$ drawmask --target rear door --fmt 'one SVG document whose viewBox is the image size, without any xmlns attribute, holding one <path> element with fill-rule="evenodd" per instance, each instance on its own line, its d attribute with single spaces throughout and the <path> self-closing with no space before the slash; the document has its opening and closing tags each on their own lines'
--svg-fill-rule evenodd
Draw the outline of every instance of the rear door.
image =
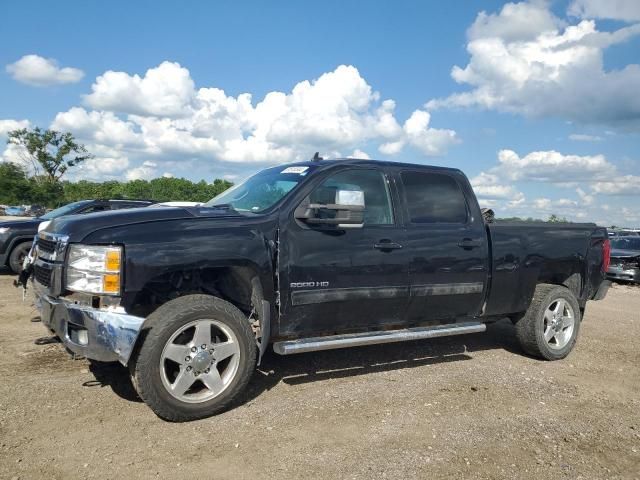
<svg viewBox="0 0 640 480">
<path fill-rule="evenodd" d="M 401 170 L 398 181 L 405 211 L 405 235 L 400 241 L 410 256 L 409 263 L 410 300 L 407 314 L 408 322 L 450 323 L 461 317 L 473 316 L 480 313 L 488 280 L 489 256 L 486 234 L 480 211 L 468 181 L 460 172 L 450 170 Z"/>
<path fill-rule="evenodd" d="M 280 240 L 281 251 L 280 266 L 281 316 L 280 333 L 305 335 L 341 332 L 401 323 L 404 319 L 408 298 L 408 266 L 405 251 L 399 242 L 403 229 L 394 206 L 398 203 L 397 193 L 393 188 L 385 171 L 381 168 L 348 166 L 344 169 L 331 171 L 329 175 L 313 188 L 308 197 L 312 203 L 333 203 L 336 190 L 357 190 L 363 192 L 365 201 L 364 224 L 361 228 L 332 228 L 304 225 L 295 220 L 291 211 L 282 224 Z"/>
</svg>

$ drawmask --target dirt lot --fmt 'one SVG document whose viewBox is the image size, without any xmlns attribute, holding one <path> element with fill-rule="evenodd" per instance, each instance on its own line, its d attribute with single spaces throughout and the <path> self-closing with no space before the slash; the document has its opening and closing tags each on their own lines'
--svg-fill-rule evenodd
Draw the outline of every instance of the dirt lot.
<svg viewBox="0 0 640 480">
<path fill-rule="evenodd" d="M 41 324 L 29 322 L 36 313 L 11 285 L 12 276 L 0 272 L 0 477 L 5 478 L 294 478 L 509 478 L 640 478 L 640 288 L 616 285 L 603 302 L 590 302 L 577 348 L 565 361 L 546 363 L 523 356 L 516 344 L 511 323 L 503 322 L 490 326 L 488 333 L 420 342 L 282 357 L 270 354 L 241 405 L 214 418 L 186 424 L 169 424 L 157 418 L 135 395 L 122 367 L 115 365 L 92 366 L 85 360 L 72 360 L 59 344 L 39 346 L 33 340 L 46 334 Z"/>
</svg>

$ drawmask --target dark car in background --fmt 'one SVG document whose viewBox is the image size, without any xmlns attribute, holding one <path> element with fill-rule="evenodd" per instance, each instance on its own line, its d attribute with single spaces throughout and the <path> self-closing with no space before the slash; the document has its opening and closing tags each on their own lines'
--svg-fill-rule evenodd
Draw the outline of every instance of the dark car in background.
<svg viewBox="0 0 640 480">
<path fill-rule="evenodd" d="M 18 219 L 0 222 L 0 267 L 7 265 L 15 273 L 19 273 L 22 267 L 23 260 L 30 250 L 34 237 L 37 233 L 40 224 L 65 215 L 72 215 L 133 208 L 140 207 L 147 207 L 154 202 L 141 200 L 83 200 L 68 204 L 38 217 L 23 219 Z"/>
<path fill-rule="evenodd" d="M 608 279 L 628 281 L 636 283 L 640 283 L 640 236 L 617 236 L 610 238 L 611 246 L 610 265 L 607 272 Z"/>
</svg>

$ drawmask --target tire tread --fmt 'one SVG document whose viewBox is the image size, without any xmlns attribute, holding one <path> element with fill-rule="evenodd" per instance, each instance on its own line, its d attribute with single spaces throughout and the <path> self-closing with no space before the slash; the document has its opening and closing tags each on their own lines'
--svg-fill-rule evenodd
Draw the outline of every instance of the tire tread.
<svg viewBox="0 0 640 480">
<path fill-rule="evenodd" d="M 130 363 L 130 370 L 136 390 L 143 401 L 160 417 L 168 421 L 177 422 L 188 421 L 207 417 L 228 409 L 235 400 L 238 394 L 247 386 L 257 362 L 256 350 L 253 333 L 245 316 L 232 304 L 219 298 L 208 295 L 194 294 L 175 299 L 161 306 L 148 317 L 145 323 L 146 334 L 136 356 Z M 217 399 L 223 399 L 205 412 L 197 411 L 195 409 L 181 410 L 167 404 L 158 394 L 157 387 L 151 384 L 154 380 L 145 374 L 153 370 L 153 363 L 157 360 L 153 354 L 158 345 L 162 343 L 162 337 L 171 326 L 172 322 L 168 319 L 182 318 L 201 313 L 206 310 L 222 313 L 238 326 L 243 338 L 239 338 L 239 342 L 247 342 L 248 346 L 249 357 L 243 370 L 236 373 L 241 377 L 238 382 L 220 395 Z"/>
</svg>

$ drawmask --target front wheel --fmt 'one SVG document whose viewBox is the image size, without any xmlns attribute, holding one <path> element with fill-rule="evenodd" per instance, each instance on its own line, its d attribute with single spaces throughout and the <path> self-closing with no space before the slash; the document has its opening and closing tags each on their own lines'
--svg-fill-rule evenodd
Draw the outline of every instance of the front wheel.
<svg viewBox="0 0 640 480">
<path fill-rule="evenodd" d="M 564 358 L 570 353 L 576 343 L 581 321 L 581 314 L 578 302 L 572 292 L 564 286 L 547 284 L 541 284 L 536 287 L 532 301 L 525 315 L 516 322 L 516 335 L 525 352 L 533 356 L 548 360 L 556 360 Z"/>
<path fill-rule="evenodd" d="M 145 324 L 143 342 L 136 357 L 130 365 L 134 384 L 139 395 L 159 417 L 171 421 L 187 421 L 208 417 L 228 407 L 246 387 L 255 368 L 256 362 L 256 346 L 253 333 L 246 317 L 233 305 L 218 298 L 206 295 L 188 295 L 168 302 L 150 315 Z"/>
<path fill-rule="evenodd" d="M 31 248 L 31 242 L 24 242 L 17 245 L 13 250 L 10 255 L 9 260 L 9 267 L 14 273 L 18 274 L 22 271 L 24 259 L 28 254 Z"/>
</svg>

